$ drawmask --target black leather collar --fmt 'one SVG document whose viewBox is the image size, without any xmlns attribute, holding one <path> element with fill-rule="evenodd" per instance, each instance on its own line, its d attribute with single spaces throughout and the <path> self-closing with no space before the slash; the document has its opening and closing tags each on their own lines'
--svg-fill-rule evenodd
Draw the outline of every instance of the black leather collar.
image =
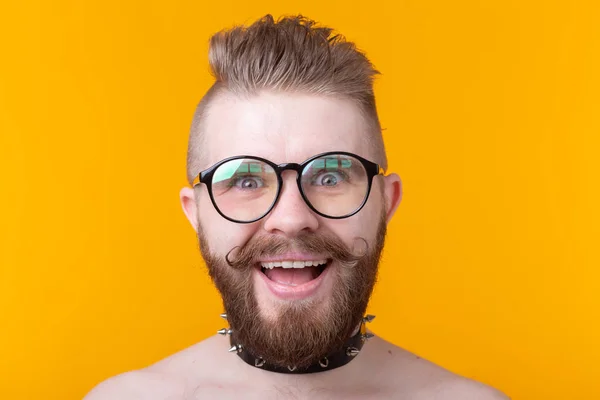
<svg viewBox="0 0 600 400">
<path fill-rule="evenodd" d="M 328 355 L 309 367 L 301 369 L 294 366 L 282 367 L 271 364 L 259 356 L 252 354 L 239 343 L 235 343 L 231 330 L 224 328 L 218 332 L 222 334 L 226 334 L 230 335 L 230 341 L 231 345 L 230 352 L 234 352 L 246 363 L 251 366 L 261 369 L 273 372 L 291 374 L 301 374 L 321 372 L 335 369 L 347 364 L 357 356 L 368 339 L 374 336 L 372 333 L 366 331 L 365 322 L 370 322 L 376 317 L 372 315 L 367 315 L 363 319 L 357 332 L 345 342 L 342 348 Z M 225 319 L 226 315 L 222 314 Z"/>
</svg>

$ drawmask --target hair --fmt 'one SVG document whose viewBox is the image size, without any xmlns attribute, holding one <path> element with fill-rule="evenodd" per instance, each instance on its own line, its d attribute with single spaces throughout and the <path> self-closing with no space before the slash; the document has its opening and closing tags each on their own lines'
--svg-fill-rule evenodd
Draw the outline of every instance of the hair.
<svg viewBox="0 0 600 400">
<path fill-rule="evenodd" d="M 200 151 L 203 139 L 202 124 L 212 99 L 224 90 L 238 96 L 252 96 L 264 91 L 292 92 L 346 98 L 357 104 L 371 131 L 367 133 L 378 163 L 385 169 L 387 162 L 375 101 L 373 86 L 374 77 L 379 73 L 365 55 L 340 34 L 335 34 L 331 28 L 318 26 L 316 22 L 300 15 L 283 17 L 276 21 L 271 15 L 267 15 L 247 27 L 240 26 L 218 32 L 211 37 L 209 45 L 209 59 L 211 72 L 216 80 L 197 106 L 190 132 L 187 159 L 187 179 L 191 183 L 201 168 Z"/>
</svg>

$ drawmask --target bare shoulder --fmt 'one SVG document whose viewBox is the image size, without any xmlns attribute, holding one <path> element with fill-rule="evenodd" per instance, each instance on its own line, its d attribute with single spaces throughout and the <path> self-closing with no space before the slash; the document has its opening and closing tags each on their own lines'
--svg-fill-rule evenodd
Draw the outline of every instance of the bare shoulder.
<svg viewBox="0 0 600 400">
<path fill-rule="evenodd" d="M 83 400 L 129 400 L 137 398 L 152 400 L 180 399 L 185 397 L 185 385 L 183 381 L 176 379 L 172 376 L 162 373 L 144 370 L 138 370 L 121 374 L 111 378 L 97 385 Z"/>
<path fill-rule="evenodd" d="M 485 384 L 461 376 L 378 337 L 374 344 L 376 348 L 372 355 L 374 363 L 376 359 L 378 367 L 382 369 L 382 376 L 386 376 L 386 380 L 395 387 L 389 388 L 401 397 L 407 397 L 416 399 L 439 400 L 508 400 L 509 398 L 501 392 Z"/>
<path fill-rule="evenodd" d="M 418 397 L 424 399 L 447 400 L 511 400 L 507 396 L 498 390 L 482 383 L 456 375 L 436 382 L 430 386 L 421 390 Z"/>
<path fill-rule="evenodd" d="M 173 376 L 188 382 L 198 381 L 214 375 L 216 369 L 222 367 L 221 362 L 228 357 L 222 357 L 230 354 L 226 351 L 231 347 L 228 338 L 220 335 L 214 335 L 168 357 L 146 368 L 149 371 L 163 374 L 167 376 Z"/>
<path fill-rule="evenodd" d="M 128 400 L 140 398 L 146 400 L 171 400 L 187 398 L 192 388 L 204 379 L 211 376 L 214 369 L 218 350 L 226 354 L 227 345 L 221 337 L 211 337 L 188 348 L 178 352 L 143 369 L 124 373 L 111 378 L 99 384 L 86 396 L 84 400 Z"/>
</svg>

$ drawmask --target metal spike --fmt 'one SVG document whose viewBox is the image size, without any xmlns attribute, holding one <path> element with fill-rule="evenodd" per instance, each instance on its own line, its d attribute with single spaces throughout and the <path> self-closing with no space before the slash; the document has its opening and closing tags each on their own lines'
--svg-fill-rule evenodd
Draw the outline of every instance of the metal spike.
<svg viewBox="0 0 600 400">
<path fill-rule="evenodd" d="M 218 329 L 217 333 L 223 335 L 230 335 L 232 334 L 232 330 L 227 328 L 223 328 L 219 330 Z"/>
<path fill-rule="evenodd" d="M 353 357 L 359 354 L 360 350 L 354 347 L 348 347 L 346 350 L 346 354 L 347 356 L 351 356 Z"/>
<path fill-rule="evenodd" d="M 241 344 L 236 344 L 238 345 L 234 345 L 227 351 L 231 352 L 235 352 L 239 353 L 243 351 L 243 348 Z"/>
<path fill-rule="evenodd" d="M 372 322 L 375 318 L 377 316 L 368 314 L 363 318 L 363 322 L 367 322 L 368 323 Z"/>
<path fill-rule="evenodd" d="M 221 313 L 220 316 L 222 318 L 226 320 L 227 320 L 227 314 L 225 313 Z"/>
<path fill-rule="evenodd" d="M 261 367 L 265 364 L 265 360 L 261 358 L 255 358 L 255 367 Z"/>
<path fill-rule="evenodd" d="M 319 360 L 319 364 L 322 368 L 326 368 L 327 367 L 329 362 L 327 357 L 322 358 L 324 359 Z"/>
<path fill-rule="evenodd" d="M 291 367 L 291 366 L 286 367 L 288 368 L 288 370 L 292 372 L 296 370 L 297 367 L 295 366 Z"/>
<path fill-rule="evenodd" d="M 368 340 L 375 336 L 374 334 L 370 332 L 367 332 L 361 335 L 361 339 L 364 341 Z"/>
</svg>

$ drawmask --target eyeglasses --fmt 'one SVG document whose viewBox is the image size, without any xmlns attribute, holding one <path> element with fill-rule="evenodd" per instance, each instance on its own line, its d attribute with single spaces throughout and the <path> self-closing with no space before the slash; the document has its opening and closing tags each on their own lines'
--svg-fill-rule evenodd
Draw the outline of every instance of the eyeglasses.
<svg viewBox="0 0 600 400">
<path fill-rule="evenodd" d="M 319 215 L 327 218 L 338 219 L 350 217 L 360 211 L 367 201 L 371 189 L 373 177 L 385 173 L 380 166 L 355 154 L 344 152 L 327 152 L 312 157 L 300 164 L 294 163 L 276 164 L 263 158 L 243 155 L 227 158 L 199 173 L 193 183 L 194 187 L 201 183 L 206 185 L 213 205 L 219 214 L 229 221 L 240 223 L 251 223 L 259 220 L 268 214 L 277 203 L 283 183 L 282 174 L 285 170 L 297 171 L 297 184 L 302 197 L 310 209 Z"/>
</svg>

